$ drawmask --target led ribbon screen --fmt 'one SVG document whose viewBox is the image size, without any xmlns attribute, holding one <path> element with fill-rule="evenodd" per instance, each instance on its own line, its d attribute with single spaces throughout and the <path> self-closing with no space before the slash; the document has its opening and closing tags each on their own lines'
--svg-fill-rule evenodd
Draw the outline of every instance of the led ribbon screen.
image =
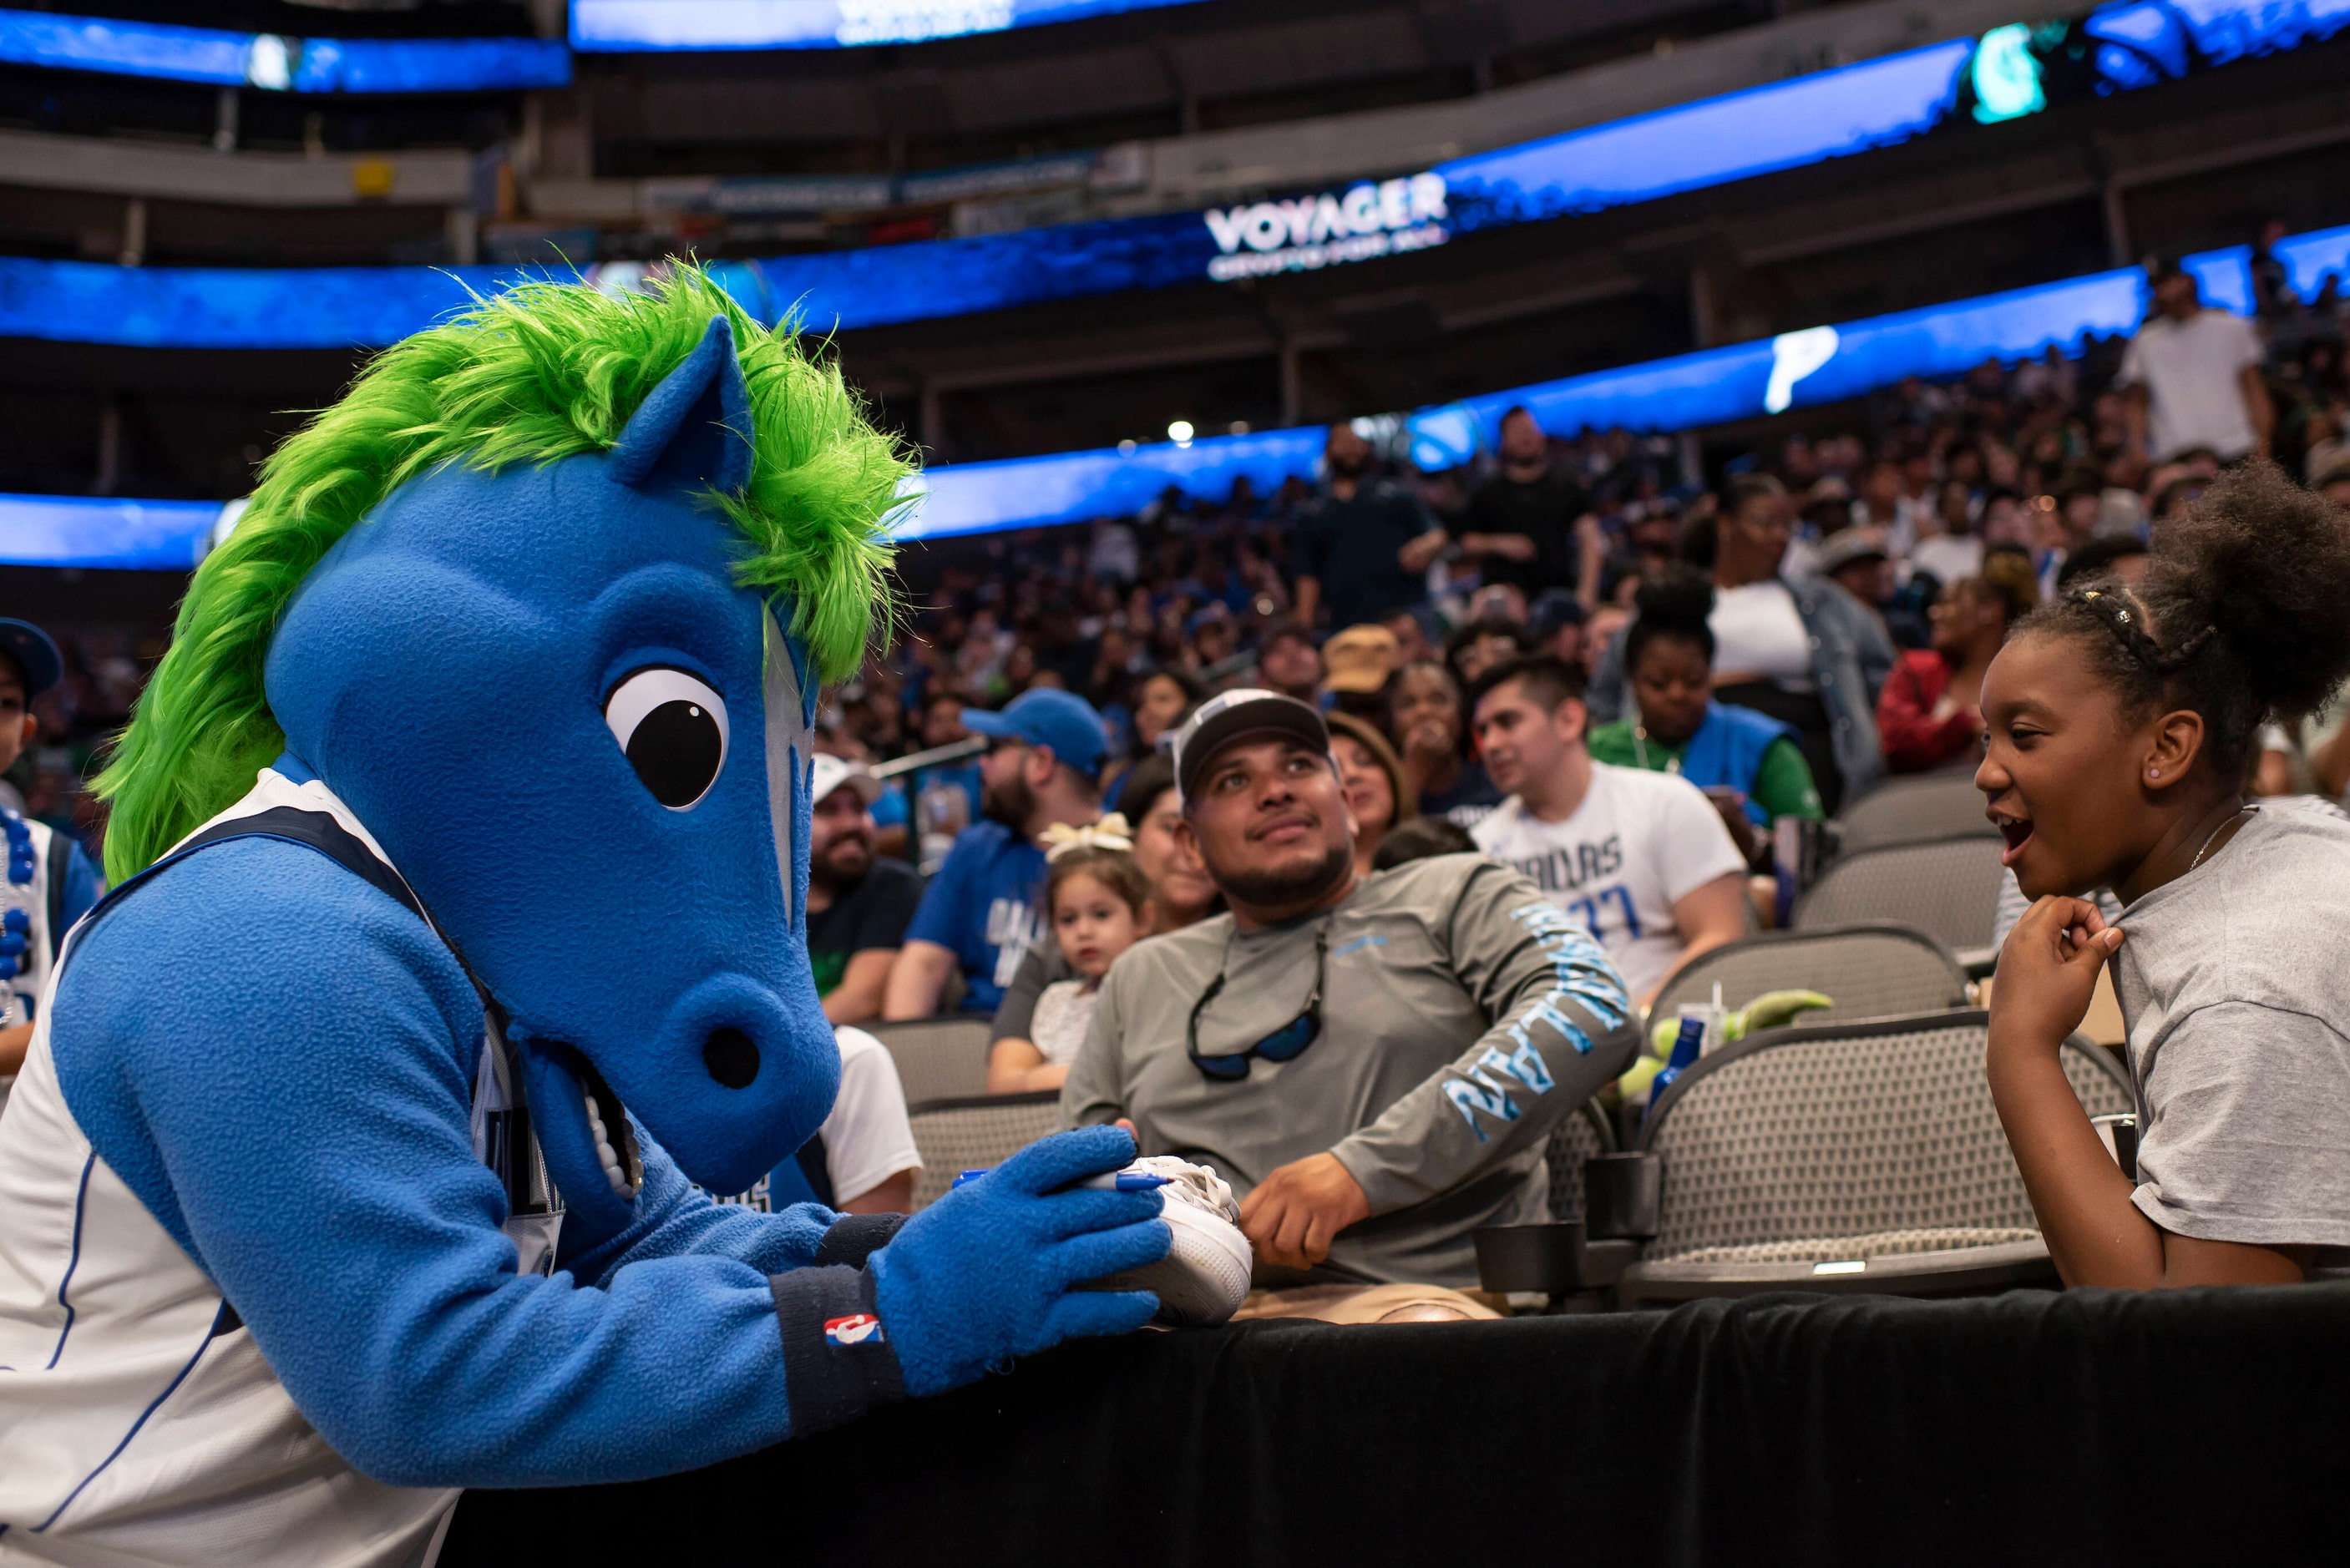
<svg viewBox="0 0 2350 1568">
<path fill-rule="evenodd" d="M 0 62 L 263 89 L 312 93 L 444 93 L 563 87 L 571 81 L 569 53 L 560 41 L 519 37 L 436 39 L 347 39 L 305 38 L 114 19 L 0 9 Z"/>
<path fill-rule="evenodd" d="M 636 52 L 835 48 L 910 42 L 1054 24 L 1192 2 L 1196 0 L 571 0 L 571 42 L 577 50 Z"/>
<path fill-rule="evenodd" d="M 2146 281 L 2135 268 L 1826 327 L 1484 395 L 1385 421 L 1399 425 L 1416 464 L 1430 472 L 1455 466 L 1495 441 L 1501 414 L 1523 403 L 1554 436 L 1595 429 L 1670 431 L 1849 399 L 1908 377 L 1954 377 L 1992 358 L 2012 364 L 2054 348 L 2077 356 L 2087 338 L 2133 332 L 2146 311 Z M 1133 514 L 1171 484 L 1193 495 L 1222 495 L 1244 476 L 1261 494 L 1315 472 L 1325 431 L 1316 427 L 934 468 L 920 477 L 897 536 L 910 540 Z M 0 564 L 187 569 L 241 503 L 136 502 L 0 495 Z M 2350 226 L 2293 236 L 2275 249 L 2294 288 L 2307 300 L 2350 269 Z M 2249 251 L 2240 247 L 2186 257 L 2210 301 L 2241 311 L 2250 309 Z"/>
<path fill-rule="evenodd" d="M 2075 23 L 1995 29 L 1983 39 L 1948 42 L 1453 161 L 1414 175 L 1272 202 L 963 238 L 723 264 L 728 289 L 768 323 L 796 306 L 813 329 L 847 329 L 991 311 L 1039 302 L 1327 266 L 1439 244 L 1460 233 L 1644 202 L 1897 143 L 1948 122 L 2013 119 L 2058 98 L 2131 89 L 2209 66 L 2328 38 L 2350 22 L 2350 0 L 2124 0 Z M 0 258 L 0 334 L 147 347 L 286 348 L 383 346 L 519 274 L 493 268 L 235 269 L 120 268 L 107 264 Z M 642 264 L 617 263 L 587 269 L 592 278 L 621 287 Z"/>
</svg>

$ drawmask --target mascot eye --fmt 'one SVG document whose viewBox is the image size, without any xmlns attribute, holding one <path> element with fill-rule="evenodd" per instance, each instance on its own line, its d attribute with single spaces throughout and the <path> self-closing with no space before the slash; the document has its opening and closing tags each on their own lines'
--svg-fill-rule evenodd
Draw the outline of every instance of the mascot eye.
<svg viewBox="0 0 2350 1568">
<path fill-rule="evenodd" d="M 641 783 L 659 802 L 671 810 L 684 810 L 696 804 L 713 784 L 724 763 L 729 733 L 723 700 L 699 678 L 675 668 L 656 667 L 637 670 L 623 679 L 606 701 L 604 718 Z"/>
</svg>

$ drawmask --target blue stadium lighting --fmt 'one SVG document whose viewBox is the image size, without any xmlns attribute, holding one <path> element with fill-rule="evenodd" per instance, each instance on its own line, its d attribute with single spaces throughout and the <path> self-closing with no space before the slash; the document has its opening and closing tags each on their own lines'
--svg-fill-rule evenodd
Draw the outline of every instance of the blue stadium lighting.
<svg viewBox="0 0 2350 1568">
<path fill-rule="evenodd" d="M 2350 290 L 2350 225 L 2302 234 L 2280 241 L 2274 247 L 2274 255 L 2284 264 L 2291 286 L 2303 301 L 2315 301 L 2329 276 L 2334 279 L 2337 290 Z"/>
<path fill-rule="evenodd" d="M 2093 12 L 2085 27 L 2090 36 L 2133 51 L 2171 78 L 2185 75 L 2196 59 L 2210 67 L 2287 50 L 2328 38 L 2350 24 L 2350 7 L 2336 0 L 2126 0 Z M 2139 86 L 2135 79 L 2116 85 Z"/>
<path fill-rule="evenodd" d="M 1041 26 L 1181 4 L 1196 0 L 571 0 L 571 45 L 581 52 L 642 52 L 834 48 L 897 44 Z"/>
<path fill-rule="evenodd" d="M 270 90 L 311 93 L 447 93 L 563 87 L 571 80 L 569 52 L 560 41 L 518 37 L 442 39 L 348 39 L 306 38 L 112 19 L 0 9 L 0 62 Z"/>
<path fill-rule="evenodd" d="M 1894 144 L 1935 129 L 1970 94 L 1977 119 L 2030 114 L 2042 85 L 2035 51 L 2063 41 L 2037 26 L 1936 45 L 1446 162 L 1428 171 L 1274 201 L 954 239 L 724 263 L 728 290 L 768 323 L 794 310 L 815 330 L 858 328 L 994 311 L 1061 299 L 1322 269 L 1444 244 L 1456 234 L 1645 202 Z M 523 272 L 485 267 L 266 270 L 121 268 L 103 264 L 0 258 L 0 334 L 151 347 L 276 348 L 383 347 L 463 305 L 469 291 L 499 288 Z M 2087 19 L 2108 91 L 2167 78 L 2194 63 L 2297 47 L 2350 26 L 2350 0 L 2194 0 L 2188 5 L 2126 0 Z M 598 283 L 619 287 L 642 264 L 617 263 L 585 269 Z"/>
<path fill-rule="evenodd" d="M 2148 293 L 2142 271 L 2128 269 L 1827 327 L 1505 390 L 1418 412 L 1404 421 L 1415 462 L 1430 470 L 1453 466 L 1497 442 L 1500 419 L 1513 406 L 1525 406 L 1554 437 L 1618 427 L 1638 433 L 1673 431 L 1848 400 L 1910 376 L 1953 378 L 1993 358 L 2008 364 L 2042 357 L 2051 347 L 2077 358 L 2090 337 L 2126 336 L 2144 320 Z M 1191 494 L 1222 495 L 1239 477 L 1264 494 L 1292 477 L 1313 478 L 1325 437 L 1322 426 L 1173 443 L 934 468 L 920 476 L 922 493 L 896 535 L 906 541 L 1133 514 L 1171 485 Z"/>
<path fill-rule="evenodd" d="M 2078 358 L 2091 337 L 2127 336 L 2144 320 L 2149 291 L 2140 270 L 2126 269 L 1825 327 L 1506 390 L 1418 410 L 1399 421 L 1413 462 L 1430 472 L 1458 465 L 1497 442 L 1501 415 L 1522 404 L 1555 437 L 1618 427 L 1638 432 L 1669 432 L 1850 400 L 1908 377 L 1953 378 L 1991 358 L 2012 365 L 2054 350 Z M 1314 477 L 1325 435 L 1321 426 L 931 468 L 910 483 L 896 537 L 911 541 L 1131 514 L 1172 486 L 1190 494 L 1223 495 L 1241 477 L 1266 494 L 1290 477 Z M 0 564 L 186 569 L 200 555 L 224 510 L 214 504 L 0 495 Z M 2350 269 L 2350 226 L 2291 236 L 2276 247 L 2294 288 L 2308 301 Z M 2250 304 L 2249 253 L 2240 247 L 2185 258 L 2214 303 Z"/>
<path fill-rule="evenodd" d="M 1956 107 L 1960 83 L 1976 44 L 1962 38 L 1439 164 L 1461 229 L 1538 221 L 1649 201 L 1898 143 L 1934 128 Z"/>
<path fill-rule="evenodd" d="M 18 494 L 0 496 L 0 566 L 132 569 L 190 570 L 202 556 L 224 510 L 220 503 L 150 501 Z"/>
</svg>

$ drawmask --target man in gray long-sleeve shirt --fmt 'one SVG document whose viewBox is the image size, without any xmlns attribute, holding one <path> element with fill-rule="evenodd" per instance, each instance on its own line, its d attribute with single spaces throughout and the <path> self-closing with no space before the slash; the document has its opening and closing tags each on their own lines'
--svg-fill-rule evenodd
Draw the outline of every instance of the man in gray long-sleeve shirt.
<svg viewBox="0 0 2350 1568">
<path fill-rule="evenodd" d="M 1272 692 L 1236 691 L 1205 703 L 1178 738 L 1176 762 L 1186 822 L 1231 912 L 1136 946 L 1107 977 L 1091 1033 L 1063 1089 L 1063 1116 L 1076 1126 L 1130 1117 L 1144 1154 L 1173 1153 L 1212 1164 L 1243 1197 L 1243 1220 L 1261 1271 L 1318 1269 L 1321 1279 L 1475 1287 L 1474 1229 L 1547 1219 L 1544 1142 L 1555 1123 L 1627 1066 L 1638 1042 L 1623 984 L 1598 946 L 1521 876 L 1479 855 L 1437 857 L 1358 880 L 1353 867 L 1354 834 L 1317 713 Z"/>
</svg>

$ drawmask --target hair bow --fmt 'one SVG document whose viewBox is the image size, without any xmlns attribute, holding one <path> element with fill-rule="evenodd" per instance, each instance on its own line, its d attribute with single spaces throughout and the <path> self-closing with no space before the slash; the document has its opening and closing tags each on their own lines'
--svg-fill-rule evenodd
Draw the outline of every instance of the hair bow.
<svg viewBox="0 0 2350 1568">
<path fill-rule="evenodd" d="M 1047 826 L 1040 836 L 1049 864 L 1064 855 L 1079 849 L 1095 848 L 1130 854 L 1133 848 L 1131 830 L 1122 815 L 1111 812 L 1091 825 L 1076 826 L 1057 823 Z"/>
</svg>

